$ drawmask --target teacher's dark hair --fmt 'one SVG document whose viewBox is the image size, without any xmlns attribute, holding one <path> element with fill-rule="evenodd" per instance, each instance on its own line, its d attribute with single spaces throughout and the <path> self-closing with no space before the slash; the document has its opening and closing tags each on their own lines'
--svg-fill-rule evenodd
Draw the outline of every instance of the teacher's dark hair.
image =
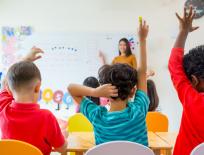
<svg viewBox="0 0 204 155">
<path fill-rule="evenodd" d="M 132 53 L 129 42 L 127 38 L 123 38 L 119 40 L 119 45 L 121 41 L 122 42 L 125 42 L 127 48 L 126 51 L 126 55 L 127 57 L 131 55 L 132 55 Z M 119 55 L 121 55 L 120 49 L 119 51 Z"/>
</svg>

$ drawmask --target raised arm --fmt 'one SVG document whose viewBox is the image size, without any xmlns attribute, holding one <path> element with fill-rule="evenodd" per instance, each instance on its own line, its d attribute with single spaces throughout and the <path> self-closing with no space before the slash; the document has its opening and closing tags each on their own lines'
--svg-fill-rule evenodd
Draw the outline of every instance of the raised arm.
<svg viewBox="0 0 204 155">
<path fill-rule="evenodd" d="M 81 103 L 82 100 L 84 96 L 101 97 L 117 97 L 118 95 L 118 91 L 115 86 L 113 86 L 110 84 L 106 84 L 101 86 L 97 88 L 91 88 L 86 86 L 75 84 L 70 84 L 67 89 L 70 94 L 78 104 Z"/>
<path fill-rule="evenodd" d="M 3 79 L 3 84 L 2 91 L 0 93 L 0 112 L 1 110 L 2 109 L 13 100 L 13 97 L 10 91 L 8 86 L 6 76 L 4 80 Z M 40 58 L 42 57 L 39 54 L 44 52 L 40 49 L 35 47 L 33 47 L 29 53 L 29 54 L 24 57 L 23 60 L 26 61 L 34 61 Z"/>
<path fill-rule="evenodd" d="M 146 92 L 147 92 L 147 79 L 146 74 L 147 70 L 146 49 L 146 39 L 148 34 L 149 28 L 149 27 L 146 23 L 146 21 L 142 22 L 140 22 L 138 34 L 139 38 L 140 53 L 140 57 L 138 71 L 138 89 L 143 91 Z"/>
<path fill-rule="evenodd" d="M 106 64 L 106 60 L 104 55 L 102 51 L 99 51 L 99 58 L 102 65 L 105 65 Z"/>
<path fill-rule="evenodd" d="M 179 32 L 177 38 L 175 42 L 174 47 L 171 52 L 171 56 L 170 57 L 168 66 L 171 77 L 173 83 L 175 88 L 177 91 L 179 98 L 183 104 L 190 103 L 192 102 L 192 99 L 197 99 L 197 97 L 195 96 L 200 95 L 192 85 L 190 81 L 187 77 L 184 71 L 183 67 L 183 63 L 184 49 L 186 40 L 189 33 L 199 28 L 197 27 L 193 27 L 192 24 L 193 20 L 195 16 L 195 11 L 194 13 L 192 6 L 189 13 L 188 14 L 185 7 L 184 10 L 183 17 L 180 17 L 176 12 L 176 15 L 179 21 Z M 193 98 L 189 96 L 194 96 Z"/>
</svg>

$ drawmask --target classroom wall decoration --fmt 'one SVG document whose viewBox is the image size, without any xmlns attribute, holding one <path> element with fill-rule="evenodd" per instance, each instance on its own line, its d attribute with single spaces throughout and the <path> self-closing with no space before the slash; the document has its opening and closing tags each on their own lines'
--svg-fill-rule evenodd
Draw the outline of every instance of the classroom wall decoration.
<svg viewBox="0 0 204 155">
<path fill-rule="evenodd" d="M 204 0 L 187 0 L 185 3 L 185 8 L 186 6 L 189 10 L 190 6 L 193 6 L 196 12 L 196 14 L 195 18 L 199 18 L 203 16 L 204 14 Z"/>
<path fill-rule="evenodd" d="M 19 27 L 2 27 L 2 49 L 3 53 L 2 58 L 2 62 L 4 66 L 8 66 L 10 65 L 17 60 L 19 56 L 22 56 L 16 52 L 22 50 L 22 46 L 21 44 L 23 40 L 27 37 L 32 35 L 32 28 L 29 26 L 21 26 Z"/>
<path fill-rule="evenodd" d="M 136 55 L 137 47 L 137 42 L 135 34 L 115 33 L 61 33 L 63 32 L 55 33 L 52 32 L 48 33 L 34 33 L 31 27 L 22 26 L 17 28 L 13 27 L 2 27 L 2 48 L 4 59 L 1 60 L 1 64 L 6 68 L 18 60 L 18 58 L 24 55 L 34 46 L 40 47 L 45 52 L 40 60 L 36 61 L 36 64 L 39 68 L 41 72 L 42 78 L 42 83 L 39 100 L 40 107 L 51 110 L 58 117 L 63 119 L 67 119 L 71 115 L 75 114 L 75 106 L 71 97 L 67 90 L 68 83 L 82 83 L 85 78 L 89 76 L 93 76 L 97 77 L 98 70 L 102 65 L 99 60 L 98 53 L 99 55 L 99 50 L 103 51 L 106 57 L 108 62 L 110 63 L 114 57 L 118 55 L 118 42 L 121 38 L 126 37 L 129 41 L 132 50 Z M 4 68 L 4 73 L 6 70 Z"/>
</svg>

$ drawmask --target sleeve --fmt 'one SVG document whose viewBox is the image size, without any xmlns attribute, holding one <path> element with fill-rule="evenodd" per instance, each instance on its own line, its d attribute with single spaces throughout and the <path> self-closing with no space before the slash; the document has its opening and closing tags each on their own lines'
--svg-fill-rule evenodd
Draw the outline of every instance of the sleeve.
<svg viewBox="0 0 204 155">
<path fill-rule="evenodd" d="M 184 108 L 186 105 L 190 105 L 192 103 L 196 103 L 194 102 L 200 103 L 197 101 L 201 99 L 200 97 L 201 95 L 196 91 L 198 90 L 194 89 L 186 75 L 183 68 L 183 59 L 184 49 L 182 48 L 173 48 L 171 54 L 168 65 L 169 70 L 172 82 L 178 94 L 178 96 Z"/>
<path fill-rule="evenodd" d="M 87 119 L 91 122 L 93 122 L 94 119 L 97 111 L 99 108 L 99 106 L 98 106 L 93 102 L 87 98 L 85 96 L 80 104 L 80 111 L 83 115 L 87 117 Z"/>
<path fill-rule="evenodd" d="M 49 118 L 48 119 L 50 120 L 46 121 L 50 124 L 47 125 L 47 137 L 46 137 L 50 145 L 55 148 L 58 148 L 63 146 L 65 142 L 65 139 L 62 133 L 59 125 L 57 121 L 57 120 L 53 114 L 50 114 Z"/>
<path fill-rule="evenodd" d="M 137 61 L 135 55 L 133 55 L 132 58 L 132 67 L 136 69 L 137 69 Z"/>
<path fill-rule="evenodd" d="M 112 65 L 116 63 L 116 56 L 112 61 Z"/>
<path fill-rule="evenodd" d="M 141 90 L 137 90 L 134 98 L 133 104 L 138 107 L 136 108 L 139 109 L 144 113 L 145 113 L 145 115 L 147 114 L 150 102 L 148 97 L 146 93 L 145 92 Z"/>
<path fill-rule="evenodd" d="M 3 108 L 7 105 L 12 102 L 13 98 L 13 96 L 5 89 L 1 91 L 0 94 L 0 111 L 4 109 Z"/>
</svg>

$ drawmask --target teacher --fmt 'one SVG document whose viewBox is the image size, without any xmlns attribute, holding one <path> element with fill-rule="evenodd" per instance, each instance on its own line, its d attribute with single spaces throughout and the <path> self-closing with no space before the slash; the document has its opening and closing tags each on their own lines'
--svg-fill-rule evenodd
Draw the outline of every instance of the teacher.
<svg viewBox="0 0 204 155">
<path fill-rule="evenodd" d="M 119 56 L 117 56 L 112 60 L 112 64 L 120 63 L 127 64 L 136 69 L 137 69 L 137 61 L 135 55 L 132 53 L 128 39 L 124 38 L 123 38 L 119 40 Z M 99 56 L 103 64 L 106 64 L 106 61 L 104 56 L 102 52 L 99 52 Z"/>
</svg>

